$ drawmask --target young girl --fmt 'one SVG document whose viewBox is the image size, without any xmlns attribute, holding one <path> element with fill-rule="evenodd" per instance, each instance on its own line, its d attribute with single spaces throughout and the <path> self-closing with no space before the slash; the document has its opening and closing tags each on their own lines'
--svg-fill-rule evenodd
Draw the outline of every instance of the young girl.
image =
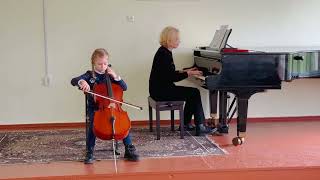
<svg viewBox="0 0 320 180">
<path fill-rule="evenodd" d="M 122 80 L 120 76 L 115 73 L 108 65 L 108 60 L 109 54 L 105 49 L 101 48 L 100 49 L 96 49 L 93 53 L 91 57 L 92 71 L 88 71 L 82 75 L 76 77 L 71 80 L 71 84 L 74 86 L 78 86 L 81 90 L 86 91 L 90 91 L 93 87 L 95 83 L 106 83 L 106 77 L 109 76 L 112 82 L 119 84 L 124 92 L 127 88 L 126 83 Z M 86 154 L 84 162 L 85 164 L 89 164 L 93 163 L 94 158 L 93 157 L 93 153 L 95 144 L 96 136 L 94 135 L 93 128 L 94 113 L 96 108 L 94 100 L 91 95 L 87 98 L 88 112 L 90 122 L 90 126 L 88 132 L 86 142 L 87 140 Z M 129 132 L 128 136 L 123 139 L 123 142 L 125 146 L 125 151 L 124 158 L 130 161 L 139 161 L 139 156 L 136 152 L 136 148 L 132 144 L 130 133 Z"/>
</svg>

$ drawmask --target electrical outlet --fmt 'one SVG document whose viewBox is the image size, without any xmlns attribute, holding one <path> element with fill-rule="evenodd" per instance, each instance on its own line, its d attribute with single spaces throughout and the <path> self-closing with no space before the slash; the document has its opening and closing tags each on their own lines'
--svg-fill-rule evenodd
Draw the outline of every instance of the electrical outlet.
<svg viewBox="0 0 320 180">
<path fill-rule="evenodd" d="M 135 21 L 135 17 L 133 16 L 128 16 L 130 15 L 126 16 L 127 22 L 129 22 L 133 23 Z"/>
</svg>

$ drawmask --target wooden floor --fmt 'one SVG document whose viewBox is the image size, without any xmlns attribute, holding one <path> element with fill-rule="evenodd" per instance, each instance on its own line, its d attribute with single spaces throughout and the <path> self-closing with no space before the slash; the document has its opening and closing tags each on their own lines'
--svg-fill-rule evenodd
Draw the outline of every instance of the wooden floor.
<svg viewBox="0 0 320 180">
<path fill-rule="evenodd" d="M 221 156 L 188 157 L 170 158 L 151 158 L 143 159 L 139 162 L 135 163 L 123 161 L 118 161 L 118 173 L 115 172 L 113 161 L 99 161 L 92 165 L 85 165 L 79 162 L 62 162 L 46 164 L 30 164 L 0 165 L 0 179 L 73 179 L 138 179 L 142 180 L 146 179 L 150 180 L 165 179 L 198 179 L 202 178 L 240 179 L 285 179 L 296 180 L 300 179 L 307 180 L 320 180 L 320 121 L 296 121 L 294 122 L 263 122 L 249 123 L 247 130 L 247 137 L 244 145 L 235 147 L 230 142 L 235 135 L 235 131 L 234 123 L 231 127 L 231 132 L 227 135 L 220 137 L 211 137 L 229 154 Z"/>
</svg>

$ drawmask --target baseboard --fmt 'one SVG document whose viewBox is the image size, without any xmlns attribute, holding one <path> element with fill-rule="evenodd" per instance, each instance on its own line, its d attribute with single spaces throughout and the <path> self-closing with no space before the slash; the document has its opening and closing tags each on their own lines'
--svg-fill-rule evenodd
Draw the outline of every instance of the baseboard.
<svg viewBox="0 0 320 180">
<path fill-rule="evenodd" d="M 85 123 L 83 122 L 75 122 L 73 123 L 52 123 L 30 124 L 20 124 L 4 125 L 0 125 L 0 131 L 21 130 L 34 130 L 45 129 L 43 130 L 50 129 L 62 129 L 81 128 L 85 128 Z M 250 123 L 257 122 L 255 123 L 262 122 L 284 122 L 315 121 L 320 121 L 320 116 L 299 116 L 295 117 L 262 117 L 248 118 L 248 122 Z M 149 122 L 148 120 L 134 120 L 136 121 L 132 121 L 132 126 L 135 127 L 140 127 L 144 126 L 147 127 Z M 170 125 L 171 121 L 169 120 L 161 120 L 160 123 L 162 126 L 166 126 Z M 231 123 L 235 123 L 237 119 L 232 119 Z M 175 124 L 179 124 L 179 120 L 175 120 Z M 155 126 L 155 121 L 153 125 Z"/>
<path fill-rule="evenodd" d="M 320 121 L 320 116 L 295 116 L 291 117 L 256 117 L 248 118 L 248 122 L 291 122 L 308 121 Z M 235 120 L 237 119 L 233 119 L 233 122 L 237 121 Z"/>
</svg>

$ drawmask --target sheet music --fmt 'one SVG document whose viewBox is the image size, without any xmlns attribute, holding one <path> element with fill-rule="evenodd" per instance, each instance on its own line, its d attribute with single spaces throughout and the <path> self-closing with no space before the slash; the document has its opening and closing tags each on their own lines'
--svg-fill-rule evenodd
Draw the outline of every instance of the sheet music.
<svg viewBox="0 0 320 180">
<path fill-rule="evenodd" d="M 224 47 L 220 47 L 223 46 L 226 42 L 228 33 L 230 33 L 230 29 L 228 29 L 228 25 L 222 25 L 218 31 L 217 29 L 212 40 L 209 46 L 211 49 L 218 50 L 222 49 Z"/>
</svg>

